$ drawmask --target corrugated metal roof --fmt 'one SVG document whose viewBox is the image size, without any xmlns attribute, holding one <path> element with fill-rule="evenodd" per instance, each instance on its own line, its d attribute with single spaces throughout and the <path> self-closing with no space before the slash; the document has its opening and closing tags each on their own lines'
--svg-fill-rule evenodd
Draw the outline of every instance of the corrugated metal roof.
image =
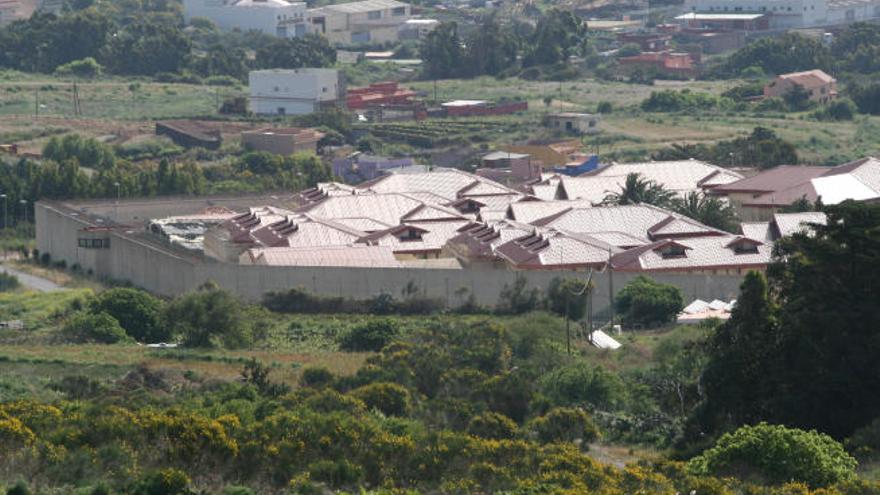
<svg viewBox="0 0 880 495">
<path fill-rule="evenodd" d="M 408 6 L 408 4 L 392 0 L 365 0 L 356 2 L 343 3 L 324 6 L 317 10 L 332 11 L 349 14 L 356 13 L 363 13 L 372 11 L 389 9 Z"/>
<path fill-rule="evenodd" d="M 384 246 L 346 245 L 344 246 L 324 246 L 319 249 L 313 247 L 303 248 L 286 248 L 252 249 L 246 251 L 241 255 L 240 259 L 243 264 L 278 266 L 348 267 L 391 268 L 398 268 L 403 265 L 396 259 L 391 249 Z"/>
</svg>

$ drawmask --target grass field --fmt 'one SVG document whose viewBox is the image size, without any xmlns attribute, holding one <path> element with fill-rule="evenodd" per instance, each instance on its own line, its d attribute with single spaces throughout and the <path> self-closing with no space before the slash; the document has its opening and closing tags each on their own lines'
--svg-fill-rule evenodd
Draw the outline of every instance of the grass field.
<svg viewBox="0 0 880 495">
<path fill-rule="evenodd" d="M 565 82 L 529 81 L 516 78 L 502 79 L 483 77 L 472 80 L 441 80 L 436 83 L 437 100 L 466 99 L 496 100 L 516 98 L 528 100 L 530 108 L 526 114 L 499 118 L 512 123 L 509 132 L 480 136 L 477 141 L 493 146 L 538 137 L 551 137 L 549 131 L 541 129 L 541 116 L 554 111 L 595 112 L 599 102 L 610 102 L 615 109 L 611 114 L 603 115 L 602 134 L 584 139 L 587 149 L 617 160 L 646 160 L 651 153 L 675 143 L 711 143 L 740 136 L 759 126 L 770 128 L 796 145 L 803 163 L 834 164 L 869 155 L 880 154 L 880 117 L 859 116 L 852 122 L 831 123 L 812 120 L 805 114 L 762 114 L 751 112 L 648 114 L 638 110 L 638 104 L 653 92 L 662 89 L 685 89 L 719 94 L 741 81 L 659 81 L 653 86 L 585 79 Z M 82 114 L 74 115 L 72 82 L 54 77 L 5 72 L 0 74 L 0 142 L 19 142 L 25 151 L 37 152 L 52 135 L 74 132 L 98 138 L 112 136 L 119 141 L 153 133 L 151 119 L 216 117 L 218 104 L 226 97 L 246 94 L 246 88 L 220 87 L 135 81 L 112 78 L 78 83 Z M 394 69 L 376 64 L 346 70 L 356 77 L 354 84 L 365 84 L 394 74 Z M 418 81 L 404 84 L 426 93 L 430 101 L 434 98 L 434 81 Z M 35 117 L 35 98 L 39 98 L 39 117 Z"/>
</svg>

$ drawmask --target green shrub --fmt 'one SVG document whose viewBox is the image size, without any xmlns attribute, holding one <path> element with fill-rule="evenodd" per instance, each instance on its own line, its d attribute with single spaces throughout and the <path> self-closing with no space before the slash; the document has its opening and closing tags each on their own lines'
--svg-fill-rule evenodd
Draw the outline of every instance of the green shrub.
<svg viewBox="0 0 880 495">
<path fill-rule="evenodd" d="M 513 439 L 516 435 L 517 429 L 517 425 L 513 420 L 502 414 L 491 412 L 487 412 L 471 418 L 469 422 L 467 428 L 468 433 L 475 436 L 491 439 Z"/>
<path fill-rule="evenodd" d="M 371 409 L 376 409 L 389 416 L 405 416 L 409 414 L 411 410 L 410 395 L 406 388 L 400 385 L 393 383 L 373 383 L 356 389 L 351 392 L 352 396 L 362 401 Z"/>
<path fill-rule="evenodd" d="M 576 408 L 554 408 L 545 415 L 532 421 L 531 426 L 540 441 L 547 443 L 556 442 L 572 442 L 578 440 L 585 442 L 590 442 L 598 438 L 599 434 L 598 429 L 584 410 Z"/>
<path fill-rule="evenodd" d="M 107 313 L 99 313 L 95 314 L 81 312 L 74 315 L 62 329 L 62 333 L 69 339 L 76 342 L 90 342 L 108 344 L 112 344 L 125 341 L 129 339 L 117 320 Z"/>
<path fill-rule="evenodd" d="M 728 97 L 721 97 L 707 93 L 701 92 L 693 92 L 686 89 L 681 91 L 669 90 L 653 91 L 647 99 L 643 100 L 640 106 L 643 111 L 650 112 L 675 112 L 699 110 L 710 110 L 723 109 L 731 107 L 733 102 Z"/>
<path fill-rule="evenodd" d="M 191 482 L 188 476 L 182 471 L 172 468 L 168 468 L 150 474 L 146 476 L 137 484 L 132 492 L 135 495 L 187 495 L 192 493 L 189 487 Z"/>
<path fill-rule="evenodd" d="M 334 487 L 339 487 L 348 484 L 356 483 L 363 475 L 363 471 L 361 467 L 344 459 L 341 459 L 336 461 L 324 460 L 313 463 L 308 466 L 308 470 L 311 478 L 318 481 L 322 481 Z"/>
<path fill-rule="evenodd" d="M 782 426 L 762 423 L 754 426 L 743 426 L 734 432 L 723 435 L 713 447 L 689 462 L 688 467 L 694 474 L 703 475 L 711 474 L 720 476 L 735 474 L 742 478 L 744 468 L 772 483 L 783 483 L 794 480 L 806 483 L 813 487 L 821 487 L 854 478 L 857 461 L 846 452 L 841 444 L 825 434 Z"/>
<path fill-rule="evenodd" d="M 328 413 L 337 411 L 341 411 L 353 414 L 363 413 L 368 409 L 363 400 L 350 395 L 343 394 L 335 390 L 327 388 L 315 393 L 306 399 L 303 403 L 310 410 L 319 412 Z"/>
<path fill-rule="evenodd" d="M 93 314 L 105 313 L 114 317 L 129 336 L 140 342 L 152 343 L 165 342 L 169 340 L 171 336 L 167 327 L 161 321 L 163 302 L 142 290 L 130 288 L 113 288 L 99 294 L 89 305 L 89 312 Z"/>
<path fill-rule="evenodd" d="M 847 447 L 848 451 L 860 457 L 872 457 L 880 454 L 880 418 L 878 418 L 867 425 L 855 431 L 845 442 Z"/>
<path fill-rule="evenodd" d="M 572 406 L 589 404 L 602 409 L 615 409 L 624 405 L 627 400 L 627 394 L 624 382 L 618 375 L 599 366 L 592 366 L 583 362 L 579 362 L 558 368 L 540 378 L 539 385 L 541 392 L 554 406 Z"/>
<path fill-rule="evenodd" d="M 170 326 L 172 333 L 181 336 L 184 344 L 188 347 L 213 347 L 240 348 L 249 345 L 253 340 L 253 324 L 245 314 L 245 307 L 233 294 L 209 282 L 197 290 L 183 295 L 166 305 L 163 319 Z"/>
<path fill-rule="evenodd" d="M 600 101 L 597 106 L 597 113 L 602 114 L 611 114 L 613 111 L 613 104 L 608 101 Z"/>
<path fill-rule="evenodd" d="M 20 480 L 6 490 L 6 495 L 30 495 L 31 492 L 26 482 L 22 480 Z"/>
<path fill-rule="evenodd" d="M 10 291 L 16 289 L 20 286 L 20 282 L 16 276 L 9 274 L 5 272 L 0 272 L 0 292 Z"/>
<path fill-rule="evenodd" d="M 88 57 L 83 59 L 70 62 L 59 66 L 55 69 L 55 73 L 60 76 L 73 76 L 85 78 L 92 78 L 100 76 L 103 71 L 103 67 L 92 57 Z"/>
<path fill-rule="evenodd" d="M 222 495 L 256 495 L 256 493 L 249 487 L 233 485 L 234 486 L 228 486 L 223 489 Z"/>
<path fill-rule="evenodd" d="M 652 326 L 672 322 L 683 307 L 683 297 L 680 290 L 674 286 L 660 283 L 643 276 L 639 276 L 629 282 L 617 296 L 615 303 L 616 309 L 625 325 L 641 325 Z"/>
<path fill-rule="evenodd" d="M 300 380 L 300 384 L 305 387 L 321 388 L 332 384 L 335 378 L 332 372 L 327 369 L 328 368 L 317 366 L 310 366 L 303 369 Z"/>
<path fill-rule="evenodd" d="M 349 332 L 343 335 L 340 341 L 340 346 L 341 350 L 359 352 L 370 351 L 375 352 L 380 350 L 395 338 L 399 333 L 399 326 L 395 321 L 388 319 L 380 319 L 370 321 L 354 328 Z"/>
<path fill-rule="evenodd" d="M 854 102 L 848 98 L 840 98 L 828 104 L 812 113 L 813 118 L 823 121 L 848 121 L 853 120 L 857 112 L 857 108 Z"/>
</svg>

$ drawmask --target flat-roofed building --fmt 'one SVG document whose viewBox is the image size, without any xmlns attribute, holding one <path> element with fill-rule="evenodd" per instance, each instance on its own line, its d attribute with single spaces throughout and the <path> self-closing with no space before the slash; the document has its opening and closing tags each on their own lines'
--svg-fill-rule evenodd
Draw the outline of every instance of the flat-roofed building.
<svg viewBox="0 0 880 495">
<path fill-rule="evenodd" d="M 348 44 L 357 43 L 381 43 L 399 40 L 399 30 L 412 16 L 411 5 L 393 0 L 365 0 L 363 1 L 335 4 L 309 10 L 308 14 L 314 31 L 323 34 L 332 43 Z"/>
<path fill-rule="evenodd" d="M 325 134 L 313 129 L 303 128 L 274 128 L 270 127 L 251 131 L 245 131 L 241 133 L 242 145 L 250 149 L 282 155 L 289 155 L 299 152 L 317 153 L 318 142 Z"/>
<path fill-rule="evenodd" d="M 276 69 L 252 71 L 249 74 L 250 110 L 259 115 L 297 115 L 310 114 L 323 108 L 337 105 L 342 99 L 345 93 L 345 84 L 340 72 L 334 69 L 314 68 L 304 68 L 300 69 Z"/>
<path fill-rule="evenodd" d="M 563 112 L 548 115 L 545 121 L 547 126 L 552 129 L 573 134 L 595 134 L 600 132 L 601 115 L 571 112 Z"/>
</svg>

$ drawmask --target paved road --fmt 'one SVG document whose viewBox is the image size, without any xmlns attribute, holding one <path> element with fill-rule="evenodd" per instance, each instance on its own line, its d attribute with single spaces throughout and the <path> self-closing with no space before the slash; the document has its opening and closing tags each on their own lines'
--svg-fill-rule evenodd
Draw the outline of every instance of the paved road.
<svg viewBox="0 0 880 495">
<path fill-rule="evenodd" d="M 63 290 L 64 288 L 50 280 L 25 273 L 0 264 L 0 272 L 4 272 L 16 276 L 22 284 L 34 290 L 41 292 L 48 292 L 52 291 Z"/>
</svg>

